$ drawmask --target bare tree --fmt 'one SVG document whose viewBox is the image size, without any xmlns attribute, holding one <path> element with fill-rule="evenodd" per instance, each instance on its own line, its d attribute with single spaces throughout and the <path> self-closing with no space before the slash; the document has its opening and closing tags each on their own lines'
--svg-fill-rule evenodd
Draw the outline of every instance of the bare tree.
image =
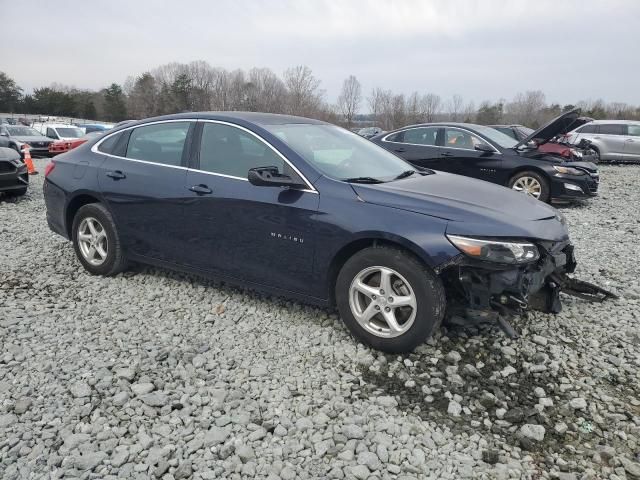
<svg viewBox="0 0 640 480">
<path fill-rule="evenodd" d="M 298 66 L 286 70 L 284 74 L 284 82 L 287 88 L 288 92 L 287 113 L 298 115 L 307 116 L 311 115 L 319 109 L 322 103 L 323 92 L 320 89 L 320 81 L 314 77 L 310 68 L 306 66 Z"/>
<path fill-rule="evenodd" d="M 361 86 L 355 75 L 350 75 L 343 83 L 342 89 L 338 99 L 338 107 L 344 118 L 345 119 L 347 128 L 351 128 L 354 116 L 357 114 L 361 101 Z"/>
<path fill-rule="evenodd" d="M 428 93 L 422 97 L 421 102 L 421 111 L 423 112 L 424 120 L 427 122 L 433 122 L 437 114 L 440 110 L 441 100 L 440 96 L 432 93 Z"/>
<path fill-rule="evenodd" d="M 540 114 L 546 105 L 546 99 L 543 91 L 528 91 L 524 93 L 520 93 L 515 96 L 512 102 L 507 103 L 505 107 L 505 113 L 507 118 L 510 122 L 522 124 L 534 127 L 539 126 L 542 119 Z"/>
<path fill-rule="evenodd" d="M 385 93 L 381 88 L 374 88 L 367 100 L 370 111 L 373 116 L 374 122 L 377 124 L 381 123 L 381 119 L 380 117 L 382 112 Z"/>
<path fill-rule="evenodd" d="M 461 117 L 463 112 L 463 107 L 464 101 L 462 96 L 456 94 L 448 101 L 447 106 L 448 113 L 451 121 L 457 122 L 461 121 Z"/>
</svg>

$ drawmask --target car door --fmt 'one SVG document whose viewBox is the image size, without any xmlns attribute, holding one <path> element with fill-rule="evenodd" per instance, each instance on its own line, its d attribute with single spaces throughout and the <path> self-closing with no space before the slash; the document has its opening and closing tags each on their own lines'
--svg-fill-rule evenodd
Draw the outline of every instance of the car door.
<svg viewBox="0 0 640 480">
<path fill-rule="evenodd" d="M 593 136 L 594 140 L 603 143 L 606 149 L 606 152 L 601 151 L 601 155 L 606 156 L 606 159 L 611 160 L 620 160 L 623 158 L 625 149 L 626 129 L 626 125 L 622 124 L 610 124 L 604 123 L 599 125 L 598 132 Z"/>
<path fill-rule="evenodd" d="M 104 151 L 106 157 L 100 168 L 98 181 L 103 197 L 113 215 L 125 248 L 130 253 L 168 262 L 179 263 L 184 241 L 182 225 L 183 204 L 187 200 L 184 189 L 188 140 L 195 126 L 195 121 L 167 121 L 140 126 L 117 135 L 115 141 L 108 136 L 104 143 L 112 148 L 101 149 L 98 143 L 98 152 Z"/>
<path fill-rule="evenodd" d="M 627 135 L 625 139 L 624 155 L 624 159 L 628 161 L 640 161 L 640 124 L 630 124 L 626 125 L 627 129 Z"/>
<path fill-rule="evenodd" d="M 481 138 L 468 130 L 456 127 L 445 127 L 442 139 L 441 157 L 447 165 L 446 171 L 462 175 L 502 184 L 503 180 L 500 176 L 501 154 L 497 149 Z M 492 148 L 493 152 L 487 152 L 476 150 L 475 145 L 484 145 Z"/>
<path fill-rule="evenodd" d="M 395 153 L 416 166 L 428 168 L 438 169 L 441 160 L 437 146 L 438 133 L 442 129 L 438 127 L 413 127 L 390 135 L 383 140 L 385 148 Z"/>
<path fill-rule="evenodd" d="M 314 241 L 314 227 L 320 196 L 307 182 L 308 189 L 292 189 L 277 187 L 253 186 L 247 179 L 249 168 L 275 166 L 282 173 L 302 179 L 285 158 L 263 139 L 249 130 L 233 124 L 213 121 L 201 121 L 198 127 L 193 168 L 188 169 L 185 186 L 190 199 L 185 208 L 184 226 L 189 239 L 186 246 L 191 266 L 247 281 L 300 293 L 308 292 L 313 273 Z"/>
</svg>

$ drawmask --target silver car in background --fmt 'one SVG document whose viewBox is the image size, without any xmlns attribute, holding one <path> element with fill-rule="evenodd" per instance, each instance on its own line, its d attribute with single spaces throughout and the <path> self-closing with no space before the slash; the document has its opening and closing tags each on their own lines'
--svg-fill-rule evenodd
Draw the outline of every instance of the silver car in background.
<svg viewBox="0 0 640 480">
<path fill-rule="evenodd" d="M 576 144 L 583 139 L 591 141 L 591 147 L 602 161 L 632 162 L 636 162 L 640 163 L 640 121 L 614 120 L 595 120 L 578 128 L 567 134 L 568 140 L 571 144 Z"/>
</svg>

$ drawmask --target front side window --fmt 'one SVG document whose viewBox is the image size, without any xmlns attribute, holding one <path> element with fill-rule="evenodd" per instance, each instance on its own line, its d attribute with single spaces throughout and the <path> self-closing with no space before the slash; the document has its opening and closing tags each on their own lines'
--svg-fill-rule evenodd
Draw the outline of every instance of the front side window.
<svg viewBox="0 0 640 480">
<path fill-rule="evenodd" d="M 46 131 L 46 135 L 48 138 L 57 139 L 59 138 L 54 129 L 51 128 L 47 128 Z"/>
<path fill-rule="evenodd" d="M 200 164 L 199 169 L 208 172 L 246 179 L 251 168 L 271 166 L 277 167 L 280 173 L 285 173 L 285 162 L 275 151 L 262 141 L 253 135 L 236 127 L 215 123 L 204 123 L 203 128 L 200 149 Z"/>
<path fill-rule="evenodd" d="M 330 178 L 348 180 L 366 177 L 378 181 L 389 181 L 404 172 L 415 169 L 405 161 L 372 142 L 356 134 L 334 125 L 322 124 L 302 124 L 293 124 L 265 125 L 266 129 L 281 140 L 311 165 Z"/>
<path fill-rule="evenodd" d="M 618 135 L 624 135 L 625 125 L 619 124 L 600 124 L 599 134 Z"/>
<path fill-rule="evenodd" d="M 438 132 L 438 128 L 430 127 L 425 127 L 423 128 L 414 128 L 406 130 L 404 132 L 401 143 L 434 146 L 436 145 L 437 134 Z"/>
<path fill-rule="evenodd" d="M 500 132 L 504 133 L 504 134 L 509 136 L 512 138 L 516 139 L 516 133 L 512 128 L 508 127 L 496 127 L 495 129 Z"/>
<path fill-rule="evenodd" d="M 128 158 L 143 160 L 168 165 L 177 166 L 181 165 L 182 154 L 190 124 L 190 122 L 170 122 L 158 124 L 138 127 L 132 130 L 127 147 L 126 156 Z"/>
<path fill-rule="evenodd" d="M 445 147 L 474 150 L 476 145 L 485 145 L 489 146 L 487 143 L 478 137 L 466 131 L 452 128 L 445 128 Z"/>
<path fill-rule="evenodd" d="M 585 134 L 593 134 L 597 133 L 597 125 L 593 124 L 588 124 L 578 130 L 578 133 Z"/>
<path fill-rule="evenodd" d="M 57 128 L 58 135 L 61 137 L 66 138 L 78 138 L 83 137 L 84 133 L 80 128 L 70 127 L 59 127 L 61 128 Z"/>
<path fill-rule="evenodd" d="M 631 136 L 640 136 L 640 125 L 628 125 L 628 135 Z"/>
</svg>

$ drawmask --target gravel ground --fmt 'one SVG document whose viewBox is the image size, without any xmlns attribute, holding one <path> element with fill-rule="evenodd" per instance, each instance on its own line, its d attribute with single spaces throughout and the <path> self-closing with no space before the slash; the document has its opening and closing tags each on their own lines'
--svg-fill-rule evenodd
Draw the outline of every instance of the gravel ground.
<svg viewBox="0 0 640 480">
<path fill-rule="evenodd" d="M 75 258 L 70 244 L 47 230 L 42 192 L 42 174 L 33 178 L 29 195 L 17 200 L 0 200 L 0 415 L 0 475 L 4 478 L 316 478 L 508 478 L 609 479 L 640 478 L 640 267 L 637 260 L 640 229 L 640 168 L 604 166 L 601 197 L 584 205 L 564 208 L 577 249 L 579 277 L 618 291 L 622 298 L 597 305 L 564 296 L 564 311 L 556 316 L 534 313 L 514 321 L 523 337 L 513 342 L 495 328 L 444 330 L 410 356 L 386 356 L 355 343 L 334 313 L 219 285 L 203 279 L 140 266 L 111 279 L 88 276 Z M 41 172 L 45 161 L 35 161 Z"/>
</svg>

